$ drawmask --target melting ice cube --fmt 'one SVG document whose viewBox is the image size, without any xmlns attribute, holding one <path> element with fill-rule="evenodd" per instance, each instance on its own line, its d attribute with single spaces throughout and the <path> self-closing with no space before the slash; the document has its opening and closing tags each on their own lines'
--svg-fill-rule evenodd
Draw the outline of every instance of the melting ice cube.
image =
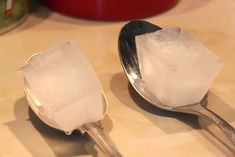
<svg viewBox="0 0 235 157">
<path fill-rule="evenodd" d="M 196 40 L 189 34 L 179 28 L 170 28 L 168 29 L 163 29 L 155 32 L 142 35 L 136 37 L 136 41 L 139 64 L 140 64 L 140 70 L 142 77 L 150 91 L 163 103 L 170 106 L 178 106 L 192 104 L 199 102 L 206 93 L 223 64 L 220 58 L 197 40 Z"/>
<path fill-rule="evenodd" d="M 62 130 L 69 132 L 75 129 L 85 123 L 98 121 L 104 117 L 104 106 L 102 96 L 102 88 L 94 71 L 91 66 L 78 48 L 72 42 L 67 42 L 56 47 L 33 56 L 29 60 L 20 70 L 31 89 L 31 91 L 40 103 L 36 103 L 40 116 L 50 121 L 46 123 L 54 123 Z"/>
</svg>

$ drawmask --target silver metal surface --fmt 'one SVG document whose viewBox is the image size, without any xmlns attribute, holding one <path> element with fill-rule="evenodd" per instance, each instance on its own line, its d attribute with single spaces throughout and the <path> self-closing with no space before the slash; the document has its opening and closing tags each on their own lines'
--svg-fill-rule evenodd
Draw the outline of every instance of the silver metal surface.
<svg viewBox="0 0 235 157">
<path fill-rule="evenodd" d="M 196 115 L 201 116 L 208 119 L 212 121 L 225 133 L 232 143 L 235 148 L 235 130 L 229 123 L 224 120 L 219 116 L 205 107 L 204 103 L 205 104 L 207 99 L 207 95 L 205 95 L 201 102 L 194 104 L 183 106 L 178 106 L 176 107 L 161 103 L 149 90 L 146 85 L 142 78 L 140 73 L 138 60 L 135 41 L 135 36 L 143 34 L 157 31 L 161 29 L 159 26 L 150 23 L 142 20 L 133 20 L 126 24 L 120 31 L 118 44 L 120 60 L 127 77 L 129 81 L 133 87 L 139 94 L 141 96 L 146 100 L 153 105 L 162 109 L 170 111 L 187 113 Z"/>
</svg>

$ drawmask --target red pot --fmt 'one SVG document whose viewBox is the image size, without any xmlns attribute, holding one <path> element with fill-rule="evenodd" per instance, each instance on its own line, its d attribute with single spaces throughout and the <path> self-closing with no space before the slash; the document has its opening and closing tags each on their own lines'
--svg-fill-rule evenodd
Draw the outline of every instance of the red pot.
<svg viewBox="0 0 235 157">
<path fill-rule="evenodd" d="M 137 19 L 146 17 L 154 15 L 160 13 L 169 9 L 173 7 L 179 1 L 177 0 L 43 0 L 43 3 L 49 7 L 50 8 L 56 11 L 67 15 L 81 18 L 101 20 L 120 20 Z"/>
</svg>

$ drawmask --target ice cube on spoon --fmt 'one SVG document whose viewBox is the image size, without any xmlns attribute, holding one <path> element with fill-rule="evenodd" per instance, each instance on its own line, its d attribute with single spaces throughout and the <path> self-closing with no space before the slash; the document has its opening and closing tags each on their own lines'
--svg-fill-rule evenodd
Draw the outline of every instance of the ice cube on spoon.
<svg viewBox="0 0 235 157">
<path fill-rule="evenodd" d="M 218 56 L 185 31 L 179 28 L 167 28 L 169 29 L 164 29 L 151 33 L 147 33 L 136 37 L 136 44 L 141 76 L 149 89 L 161 102 L 170 106 L 179 106 L 197 103 L 205 96 L 215 77 L 222 67 L 223 63 Z"/>
<path fill-rule="evenodd" d="M 177 112 L 188 113 L 197 115 L 208 119 L 216 124 L 223 132 L 228 138 L 231 145 L 232 143 L 232 149 L 234 149 L 235 143 L 235 129 L 227 122 L 214 112 L 209 110 L 205 105 L 207 101 L 207 94 L 199 101 L 193 104 L 184 104 L 180 105 L 175 103 L 170 99 L 167 101 L 171 100 L 172 104 L 166 104 L 160 101 L 156 94 L 156 92 L 154 93 L 152 88 L 160 88 L 163 92 L 161 93 L 172 93 L 171 89 L 172 88 L 168 89 L 168 84 L 162 84 L 166 87 L 164 90 L 158 82 L 157 86 L 153 80 L 151 80 L 152 84 L 147 84 L 146 80 L 142 75 L 142 73 L 140 69 L 146 66 L 146 73 L 150 75 L 150 74 L 155 76 L 157 82 L 158 78 L 159 71 L 153 68 L 158 68 L 161 70 L 160 75 L 160 80 L 162 81 L 164 80 L 163 76 L 166 76 L 166 79 L 172 80 L 165 75 L 163 70 L 165 66 L 161 61 L 165 61 L 157 58 L 150 58 L 153 57 L 159 57 L 155 55 L 149 55 L 149 59 L 156 60 L 150 64 L 150 62 L 146 62 L 144 66 L 140 61 L 143 56 L 142 60 L 146 59 L 145 54 L 149 53 L 148 48 L 147 42 L 143 41 L 142 46 L 146 46 L 145 51 L 140 54 L 137 53 L 136 46 L 138 50 L 137 42 L 135 38 L 139 35 L 143 35 L 147 33 L 153 33 L 162 29 L 158 26 L 146 21 L 140 20 L 133 20 L 124 25 L 119 34 L 118 46 L 119 50 L 119 56 L 125 73 L 129 81 L 136 91 L 146 100 L 155 106 L 165 110 Z M 160 61 L 159 67 L 153 66 L 151 65 L 155 63 L 157 65 L 156 61 Z M 171 53 L 179 53 L 173 49 L 172 49 Z M 171 34 L 166 34 L 170 38 Z M 180 83 L 186 80 L 182 79 Z M 188 96 L 186 92 L 184 96 Z M 173 31 L 172 33 L 178 33 Z M 197 74 L 201 76 L 201 73 Z M 154 85 L 156 87 L 150 87 Z M 196 53 L 198 51 L 193 51 Z M 187 41 L 184 43 L 187 44 Z M 167 95 L 164 96 L 167 98 Z M 184 100 L 184 98 L 181 100 L 180 101 Z M 181 30 L 177 30 L 178 32 Z M 191 51 L 190 49 L 187 51 Z M 171 97 L 175 97 L 171 95 Z M 170 64 L 169 62 L 166 63 Z M 161 55 L 158 56 L 161 57 Z"/>
<path fill-rule="evenodd" d="M 78 48 L 71 42 L 66 42 L 44 52 L 39 53 L 32 56 L 23 67 L 19 69 L 24 78 L 24 84 L 25 94 L 28 101 L 33 110 L 38 116 L 41 119 L 47 124 L 63 131 L 67 134 L 70 134 L 73 130 L 78 129 L 82 132 L 87 132 L 93 139 L 107 156 L 112 156 L 114 157 L 121 156 L 117 149 L 109 137 L 103 133 L 98 121 L 104 118 L 104 115 L 107 107 L 104 98 L 101 85 L 94 71 L 89 63 Z"/>
<path fill-rule="evenodd" d="M 39 113 L 58 125 L 60 129 L 69 132 L 75 129 L 85 123 L 97 121 L 103 119 L 104 115 L 104 108 L 102 96 L 102 88 L 94 71 L 83 55 L 81 54 L 79 49 L 70 42 L 67 42 L 49 50 L 38 54 L 31 58 L 20 70 L 31 89 L 31 90 L 40 102 L 38 105 Z"/>
</svg>

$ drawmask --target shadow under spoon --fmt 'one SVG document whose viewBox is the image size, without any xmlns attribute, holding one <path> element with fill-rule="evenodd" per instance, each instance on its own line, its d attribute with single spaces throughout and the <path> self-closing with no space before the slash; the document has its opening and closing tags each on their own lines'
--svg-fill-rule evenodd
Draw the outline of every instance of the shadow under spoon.
<svg viewBox="0 0 235 157">
<path fill-rule="evenodd" d="M 147 33 L 155 32 L 162 29 L 158 26 L 153 24 L 142 20 L 133 20 L 126 24 L 121 30 L 119 34 L 118 46 L 119 52 L 119 56 L 124 70 L 130 83 L 140 96 L 141 96 L 150 103 L 155 106 L 165 110 L 177 112 L 188 113 L 200 116 L 206 118 L 217 125 L 228 138 L 234 149 L 235 146 L 235 129 L 227 122 L 215 113 L 205 107 L 204 103 L 205 104 L 207 100 L 207 95 L 205 95 L 203 99 L 199 102 L 195 104 L 180 106 L 174 107 L 176 106 L 170 106 L 159 101 L 151 92 L 147 87 L 145 83 L 142 79 L 139 67 L 138 57 L 137 53 L 135 40 L 135 36 Z"/>
</svg>

